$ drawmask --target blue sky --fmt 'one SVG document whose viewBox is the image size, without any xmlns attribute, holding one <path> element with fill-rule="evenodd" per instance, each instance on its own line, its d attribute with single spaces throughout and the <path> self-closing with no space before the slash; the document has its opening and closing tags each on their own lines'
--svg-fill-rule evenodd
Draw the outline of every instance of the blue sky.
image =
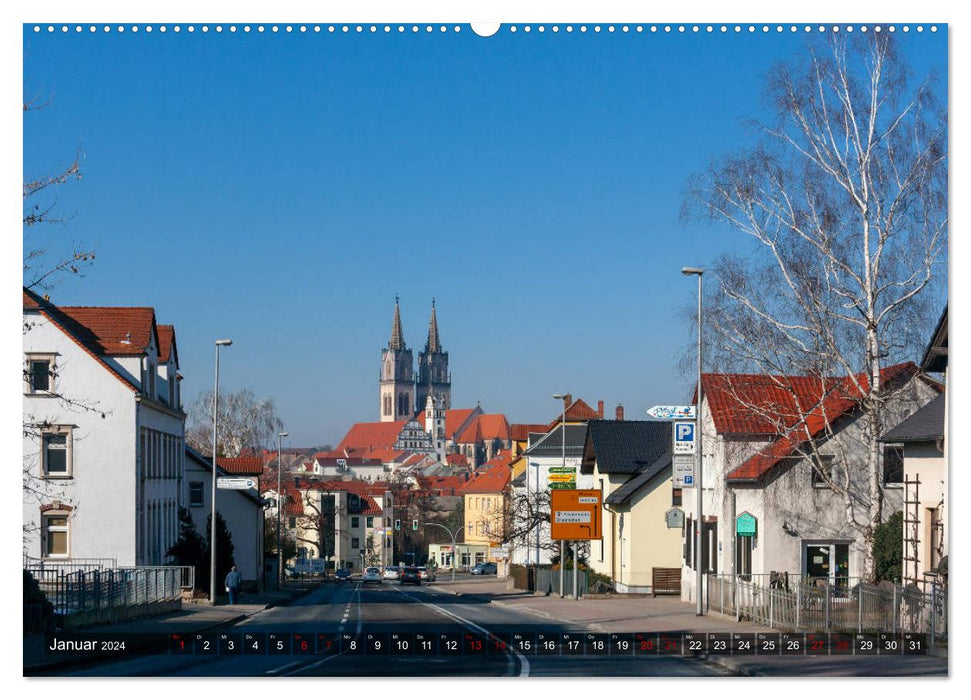
<svg viewBox="0 0 971 700">
<path fill-rule="evenodd" d="M 388 341 L 395 294 L 400 294 L 406 340 L 416 353 L 423 347 L 432 296 L 436 298 L 442 340 L 450 353 L 454 406 L 481 405 L 516 422 L 546 422 L 557 412 L 556 391 L 626 407 L 627 418 L 642 418 L 649 405 L 687 400 L 691 385 L 676 364 L 693 337 L 680 312 L 694 301 L 694 283 L 678 272 L 683 265 L 703 265 L 741 242 L 732 231 L 679 223 L 684 182 L 713 158 L 749 140 L 742 119 L 761 115 L 761 76 L 776 62 L 803 51 L 804 36 L 786 34 L 509 33 L 483 38 L 463 32 L 349 34 L 55 33 L 24 31 L 24 89 L 49 105 L 24 119 L 24 171 L 28 177 L 56 170 L 82 148 L 84 179 L 58 189 L 58 211 L 71 217 L 56 234 L 96 249 L 97 261 L 82 279 L 62 280 L 51 293 L 56 304 L 154 305 L 160 322 L 176 325 L 186 401 L 212 386 L 212 340 L 231 336 L 236 344 L 222 354 L 221 385 L 273 396 L 295 446 L 337 442 L 352 422 L 378 419 L 377 378 L 381 349 Z M 915 75 L 937 72 L 942 96 L 946 77 L 946 35 L 900 35 Z"/>
</svg>

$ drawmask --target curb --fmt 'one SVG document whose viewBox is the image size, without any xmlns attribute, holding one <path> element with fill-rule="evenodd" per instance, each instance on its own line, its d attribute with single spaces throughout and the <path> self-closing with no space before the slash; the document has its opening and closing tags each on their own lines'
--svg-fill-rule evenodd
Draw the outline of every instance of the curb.
<svg viewBox="0 0 971 700">
<path fill-rule="evenodd" d="M 704 656 L 697 659 L 701 664 L 719 669 L 727 670 L 732 676 L 741 677 L 761 677 L 765 675 L 733 660 L 718 656 Z"/>
</svg>

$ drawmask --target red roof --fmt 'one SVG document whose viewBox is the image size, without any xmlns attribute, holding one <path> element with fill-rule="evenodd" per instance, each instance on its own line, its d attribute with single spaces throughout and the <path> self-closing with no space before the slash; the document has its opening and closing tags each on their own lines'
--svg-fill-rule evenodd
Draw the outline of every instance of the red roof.
<svg viewBox="0 0 971 700">
<path fill-rule="evenodd" d="M 721 374 L 702 375 L 702 385 L 719 433 L 781 436 L 727 474 L 726 479 L 733 481 L 749 481 L 758 480 L 784 459 L 791 456 L 811 440 L 819 436 L 836 421 L 857 409 L 863 392 L 868 391 L 869 379 L 864 372 L 854 377 L 822 377 Z M 912 361 L 881 369 L 881 386 L 892 386 L 917 374 L 918 368 Z"/>
<path fill-rule="evenodd" d="M 511 474 L 511 470 L 509 466 L 504 464 L 495 464 L 495 465 L 473 477 L 466 485 L 463 489 L 463 493 L 502 493 L 508 486 Z"/>
<path fill-rule="evenodd" d="M 528 439 L 529 433 L 547 433 L 545 424 L 510 424 L 510 439 L 516 441 L 527 441 Z"/>
<path fill-rule="evenodd" d="M 465 477 L 459 476 L 421 476 L 417 478 L 420 489 L 433 492 L 435 495 L 448 496 L 461 495 L 468 481 Z"/>
<path fill-rule="evenodd" d="M 584 422 L 590 420 L 596 420 L 602 418 L 598 412 L 581 399 L 577 399 L 566 408 L 566 422 Z M 561 411 L 543 430 L 534 432 L 549 432 L 563 421 L 563 414 Z"/>
<path fill-rule="evenodd" d="M 508 422 L 503 414 L 483 414 L 477 416 L 461 433 L 454 438 L 456 443 L 470 443 L 496 439 L 508 441 L 510 432 Z"/>
<path fill-rule="evenodd" d="M 229 458 L 221 457 L 217 459 L 217 465 L 227 473 L 245 475 L 262 475 L 263 471 L 263 461 L 261 457 L 243 457 Z"/>
<path fill-rule="evenodd" d="M 384 464 L 395 462 L 399 462 L 404 455 L 409 454 L 404 450 L 397 450 L 393 448 L 374 448 L 363 453 L 364 457 L 371 460 L 376 460 Z"/>
<path fill-rule="evenodd" d="M 148 307 L 62 307 L 61 311 L 72 318 L 87 330 L 91 344 L 98 348 L 99 354 L 111 356 L 136 356 L 142 354 L 156 336 L 154 308 Z"/>
<path fill-rule="evenodd" d="M 170 325 L 157 325 L 159 343 L 158 348 L 158 359 L 160 363 L 168 362 L 171 354 L 175 346 L 175 341 L 174 326 Z M 178 366 L 177 349 L 176 351 L 175 361 Z"/>
<path fill-rule="evenodd" d="M 470 416 L 476 409 L 472 408 L 468 409 L 450 409 L 445 411 L 445 419 L 446 439 L 453 439 L 456 431 L 460 429 Z"/>
<path fill-rule="evenodd" d="M 360 450 L 369 450 L 381 448 L 391 449 L 408 421 L 401 420 L 393 422 L 367 422 L 354 424 L 333 452 L 338 452 L 355 449 Z"/>
<path fill-rule="evenodd" d="M 453 466 L 468 466 L 468 461 L 467 457 L 463 454 L 459 453 L 455 453 L 451 454 L 446 454 L 446 464 Z"/>
</svg>

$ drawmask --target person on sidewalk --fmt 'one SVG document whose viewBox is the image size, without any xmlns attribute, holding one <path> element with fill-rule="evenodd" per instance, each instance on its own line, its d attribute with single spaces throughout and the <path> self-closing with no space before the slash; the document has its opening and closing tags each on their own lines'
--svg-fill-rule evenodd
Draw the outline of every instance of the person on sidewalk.
<svg viewBox="0 0 971 700">
<path fill-rule="evenodd" d="M 227 575 L 225 581 L 226 588 L 229 595 L 229 604 L 234 605 L 237 603 L 239 592 L 241 586 L 242 578 L 235 565 L 233 565 L 230 572 Z"/>
</svg>

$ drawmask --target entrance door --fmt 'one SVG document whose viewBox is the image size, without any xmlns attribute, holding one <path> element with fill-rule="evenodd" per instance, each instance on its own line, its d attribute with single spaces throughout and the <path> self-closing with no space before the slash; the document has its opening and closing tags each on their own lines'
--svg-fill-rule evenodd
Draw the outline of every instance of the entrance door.
<svg viewBox="0 0 971 700">
<path fill-rule="evenodd" d="M 824 580 L 830 578 L 830 549 L 829 545 L 806 545 L 806 576 L 813 580 Z"/>
<path fill-rule="evenodd" d="M 831 585 L 845 587 L 849 582 L 849 543 L 815 543 L 805 545 L 805 567 L 804 574 L 808 579 L 821 582 L 828 580 Z"/>
</svg>

